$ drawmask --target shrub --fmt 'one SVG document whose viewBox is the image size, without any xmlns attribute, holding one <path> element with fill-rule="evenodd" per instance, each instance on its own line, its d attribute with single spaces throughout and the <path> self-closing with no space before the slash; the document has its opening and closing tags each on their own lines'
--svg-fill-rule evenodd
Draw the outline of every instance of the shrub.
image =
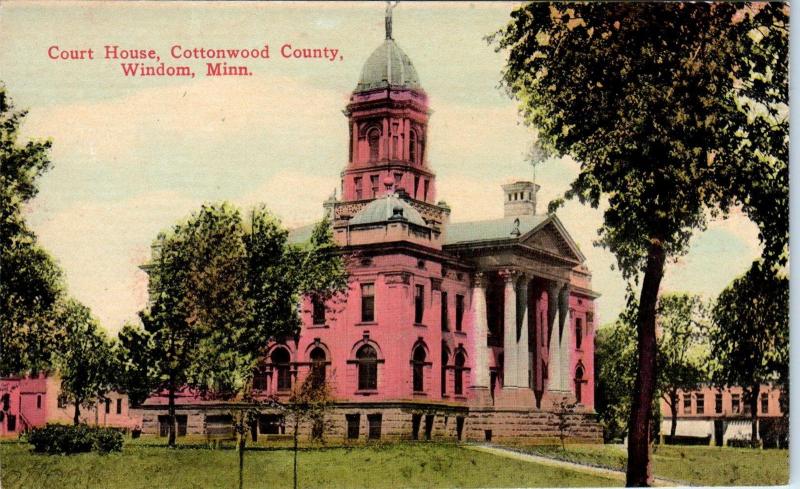
<svg viewBox="0 0 800 489">
<path fill-rule="evenodd" d="M 122 451 L 123 443 L 123 434 L 118 430 L 111 428 L 95 428 L 94 433 L 94 439 L 93 450 L 102 453 L 106 453 Z"/>
<path fill-rule="evenodd" d="M 44 427 L 31 429 L 27 436 L 28 442 L 32 445 L 35 452 L 53 454 L 67 454 L 89 452 L 93 450 L 103 453 L 114 451 L 121 451 L 123 442 L 122 434 L 113 428 L 90 427 L 84 424 L 75 425 L 48 424 Z"/>
</svg>

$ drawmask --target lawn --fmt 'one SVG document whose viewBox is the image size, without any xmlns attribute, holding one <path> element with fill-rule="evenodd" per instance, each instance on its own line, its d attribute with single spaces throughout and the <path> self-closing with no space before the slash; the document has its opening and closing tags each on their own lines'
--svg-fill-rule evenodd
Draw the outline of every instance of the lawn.
<svg viewBox="0 0 800 489">
<path fill-rule="evenodd" d="M 301 451 L 299 455 L 299 488 L 393 488 L 500 487 L 621 486 L 621 481 L 496 456 L 466 449 L 453 444 L 411 443 L 352 447 L 320 448 Z M 170 449 L 159 445 L 139 443 L 128 444 L 122 453 L 103 456 L 95 454 L 82 454 L 67 456 L 50 456 L 30 453 L 28 445 L 20 443 L 0 443 L 2 487 L 6 489 L 57 487 L 108 488 L 235 488 L 238 480 L 236 451 L 228 449 L 184 448 Z M 245 488 L 292 488 L 292 451 L 284 449 L 257 449 L 246 452 L 245 473 Z"/>
<path fill-rule="evenodd" d="M 788 483 L 789 469 L 789 450 L 758 450 L 738 448 L 699 446 L 673 446 L 661 445 L 655 447 L 653 462 L 654 473 L 658 477 L 700 485 L 784 485 Z M 626 465 L 626 448 L 616 445 L 567 445 L 565 452 L 559 447 L 526 447 L 519 450 L 565 460 L 620 470 L 624 470 Z"/>
</svg>

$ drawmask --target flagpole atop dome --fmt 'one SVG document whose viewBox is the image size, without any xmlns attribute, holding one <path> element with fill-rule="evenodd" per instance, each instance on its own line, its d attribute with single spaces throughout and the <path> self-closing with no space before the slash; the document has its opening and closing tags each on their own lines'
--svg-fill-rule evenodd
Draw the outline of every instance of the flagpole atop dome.
<svg viewBox="0 0 800 489">
<path fill-rule="evenodd" d="M 386 11 L 385 16 L 385 23 L 386 39 L 388 40 L 392 39 L 392 11 L 396 6 L 398 2 L 387 1 Z"/>
</svg>

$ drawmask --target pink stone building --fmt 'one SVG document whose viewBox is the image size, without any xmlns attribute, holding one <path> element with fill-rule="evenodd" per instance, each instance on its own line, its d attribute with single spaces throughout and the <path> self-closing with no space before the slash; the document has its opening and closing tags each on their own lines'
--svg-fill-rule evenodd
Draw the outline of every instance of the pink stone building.
<svg viewBox="0 0 800 489">
<path fill-rule="evenodd" d="M 74 405 L 64 404 L 59 400 L 60 380 L 57 376 L 40 375 L 25 377 L 12 377 L 0 379 L 0 437 L 16 436 L 30 428 L 43 426 L 48 423 L 72 424 L 74 414 Z M 91 408 L 81 408 L 81 421 L 91 425 L 106 426 L 130 429 L 141 425 L 141 418 L 129 408 L 127 395 L 114 392 L 110 392 Z"/>
<path fill-rule="evenodd" d="M 707 385 L 693 391 L 679 391 L 678 395 L 676 436 L 679 440 L 701 442 L 723 446 L 732 440 L 749 440 L 752 432 L 752 407 L 745 401 L 744 390 L 739 386 L 733 386 L 723 389 Z M 784 414 L 781 407 L 782 391 L 777 387 L 769 385 L 762 385 L 757 399 L 757 425 L 760 439 L 774 435 L 775 423 L 780 421 Z M 665 436 L 670 434 L 673 413 L 669 404 L 662 397 L 661 401 L 661 434 Z"/>
<path fill-rule="evenodd" d="M 577 403 L 575 438 L 600 439 L 600 431 L 593 419 L 595 298 L 584 256 L 556 215 L 537 212 L 537 185 L 527 181 L 512 182 L 497 191 L 505 206 L 504 216 L 487 221 L 450 223 L 448 205 L 437 200 L 436 175 L 428 156 L 428 123 L 431 110 L 413 63 L 391 36 L 391 18 L 387 18 L 386 40 L 369 56 L 344 112 L 349 129 L 345 167 L 341 174 L 341 198 L 333 196 L 323 203 L 324 213 L 331 219 L 335 240 L 349 256 L 349 291 L 325 304 L 307 297 L 301 306 L 303 326 L 299 336 L 269 345 L 254 385 L 259 395 L 285 398 L 314 368 L 323 373 L 338 402 L 334 433 L 350 438 L 403 437 L 444 437 L 479 439 L 518 437 L 557 436 L 557 405 L 562 399 Z M 180 403 L 185 425 L 210 428 L 202 416 L 225 417 L 223 403 Z M 144 410 L 146 431 L 163 433 L 163 402 L 150 400 Z M 283 431 L 276 414 L 267 414 L 260 432 L 271 435 Z M 293 230 L 289 240 L 300 244 L 310 237 L 312 225 Z"/>
</svg>

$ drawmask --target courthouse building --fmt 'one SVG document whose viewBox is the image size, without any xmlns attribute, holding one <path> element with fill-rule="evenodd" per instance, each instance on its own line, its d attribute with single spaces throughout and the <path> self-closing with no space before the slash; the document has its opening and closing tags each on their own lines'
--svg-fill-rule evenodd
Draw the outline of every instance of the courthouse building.
<svg viewBox="0 0 800 489">
<path fill-rule="evenodd" d="M 594 420 L 594 301 L 598 295 L 592 289 L 585 258 L 556 215 L 537 209 L 537 184 L 521 180 L 496 189 L 505 214 L 489 221 L 450 223 L 450 207 L 437 200 L 436 175 L 428 156 L 429 101 L 412 62 L 391 36 L 391 17 L 387 17 L 386 39 L 368 58 L 344 112 L 349 129 L 347 162 L 341 174 L 341 194 L 322 203 L 336 241 L 348 256 L 349 291 L 325 304 L 308 297 L 301 306 L 303 325 L 298 337 L 269 344 L 254 383 L 257 395 L 285 398 L 315 368 L 330 385 L 335 402 L 330 414 L 330 436 L 352 438 L 544 439 L 556 437 L 564 401 L 577 404 L 569 422 L 572 438 L 599 440 L 602 432 Z M 179 432 L 217 432 L 231 420 L 224 405 L 186 395 L 178 398 Z M 165 398 L 154 397 L 143 408 L 145 432 L 165 434 Z M 258 427 L 258 434 L 279 434 L 285 431 L 281 412 L 265 410 Z M 313 225 L 291 231 L 290 239 L 299 244 L 309 238 Z"/>
</svg>

